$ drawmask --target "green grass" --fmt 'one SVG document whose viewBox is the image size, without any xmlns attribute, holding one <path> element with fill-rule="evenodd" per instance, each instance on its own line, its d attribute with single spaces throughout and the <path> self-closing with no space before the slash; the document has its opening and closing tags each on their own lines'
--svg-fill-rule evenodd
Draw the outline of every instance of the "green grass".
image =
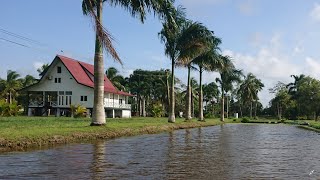
<svg viewBox="0 0 320 180">
<path fill-rule="evenodd" d="M 201 122 L 194 120 L 188 122 L 184 122 L 184 119 L 177 119 L 175 123 L 168 123 L 166 118 L 142 118 L 120 119 L 107 119 L 107 123 L 106 126 L 94 127 L 89 126 L 91 120 L 85 118 L 81 119 L 48 117 L 29 117 L 22 116 L 18 117 L 0 117 L 0 151 L 13 150 L 24 150 L 25 148 L 73 142 L 98 139 L 105 139 L 123 136 L 130 136 L 140 134 L 147 134 L 156 133 L 178 129 L 190 128 L 208 126 L 223 124 L 217 119 L 207 119 L 206 122 Z"/>
</svg>

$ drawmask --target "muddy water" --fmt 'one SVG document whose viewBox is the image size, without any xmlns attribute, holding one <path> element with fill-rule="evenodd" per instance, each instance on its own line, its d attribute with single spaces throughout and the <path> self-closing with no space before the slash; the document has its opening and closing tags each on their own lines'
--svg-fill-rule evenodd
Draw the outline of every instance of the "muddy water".
<svg viewBox="0 0 320 180">
<path fill-rule="evenodd" d="M 252 125 L 230 124 L 226 125 L 196 129 L 173 131 L 175 132 L 152 135 L 148 135 L 96 142 L 91 144 L 78 144 L 30 152 L 0 154 L 0 179 L 17 179 L 21 178 L 32 179 L 269 179 L 273 178 L 280 179 L 320 179 L 320 137 L 318 133 L 301 129 L 293 126 L 277 125 Z"/>
</svg>

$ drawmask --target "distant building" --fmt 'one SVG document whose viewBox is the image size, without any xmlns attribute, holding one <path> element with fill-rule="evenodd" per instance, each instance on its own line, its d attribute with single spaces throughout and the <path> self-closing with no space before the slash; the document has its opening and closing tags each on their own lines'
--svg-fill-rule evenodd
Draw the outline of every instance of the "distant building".
<svg viewBox="0 0 320 180">
<path fill-rule="evenodd" d="M 63 56 L 57 55 L 46 71 L 42 73 L 42 78 L 35 84 L 22 90 L 28 93 L 29 102 L 28 109 L 28 116 L 44 116 L 50 114 L 54 114 L 58 116 L 64 115 L 70 113 L 70 105 L 80 105 L 87 108 L 87 113 L 88 115 L 92 114 L 94 94 L 94 66 L 86 63 Z M 110 80 L 105 75 L 104 80 L 104 89 L 105 93 L 104 98 L 104 106 L 106 114 L 106 117 L 113 118 L 117 117 L 126 118 L 131 118 L 131 104 L 128 103 L 128 97 L 133 96 L 126 92 L 120 91 L 116 88 L 114 86 Z"/>
</svg>

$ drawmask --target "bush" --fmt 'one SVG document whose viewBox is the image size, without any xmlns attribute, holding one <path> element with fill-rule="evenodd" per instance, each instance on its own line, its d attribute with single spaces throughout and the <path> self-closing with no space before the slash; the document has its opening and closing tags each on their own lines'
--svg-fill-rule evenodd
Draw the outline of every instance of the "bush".
<svg viewBox="0 0 320 180">
<path fill-rule="evenodd" d="M 16 116 L 21 108 L 21 106 L 16 103 L 18 102 L 14 102 L 11 104 L 8 103 L 3 100 L 1 100 L 0 103 L 0 115 L 3 116 Z"/>
<path fill-rule="evenodd" d="M 241 123 L 249 123 L 250 122 L 249 118 L 245 117 L 243 117 L 241 121 Z"/>
<path fill-rule="evenodd" d="M 87 109 L 84 107 L 80 105 L 72 105 L 70 106 L 71 112 L 71 116 L 75 118 L 79 118 L 87 116 L 86 115 Z"/>
<path fill-rule="evenodd" d="M 152 104 L 152 107 L 151 112 L 153 117 L 160 117 L 164 116 L 164 114 L 163 107 L 161 103 L 157 102 L 157 103 Z"/>
</svg>

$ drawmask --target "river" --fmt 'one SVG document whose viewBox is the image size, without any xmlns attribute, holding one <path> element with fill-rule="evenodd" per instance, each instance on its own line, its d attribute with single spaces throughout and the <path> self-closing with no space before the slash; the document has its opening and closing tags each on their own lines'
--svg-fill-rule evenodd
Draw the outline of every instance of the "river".
<svg viewBox="0 0 320 180">
<path fill-rule="evenodd" d="M 0 154 L 0 179 L 17 179 L 21 178 L 32 179 L 157 179 L 284 179 L 320 179 L 320 139 L 319 133 L 298 128 L 294 126 L 282 125 L 260 125 L 228 124 L 224 125 L 202 128 L 182 130 L 167 133 L 129 137 L 83 144 L 72 144 L 44 150 L 38 150 L 27 152 L 16 152 Z"/>
</svg>

